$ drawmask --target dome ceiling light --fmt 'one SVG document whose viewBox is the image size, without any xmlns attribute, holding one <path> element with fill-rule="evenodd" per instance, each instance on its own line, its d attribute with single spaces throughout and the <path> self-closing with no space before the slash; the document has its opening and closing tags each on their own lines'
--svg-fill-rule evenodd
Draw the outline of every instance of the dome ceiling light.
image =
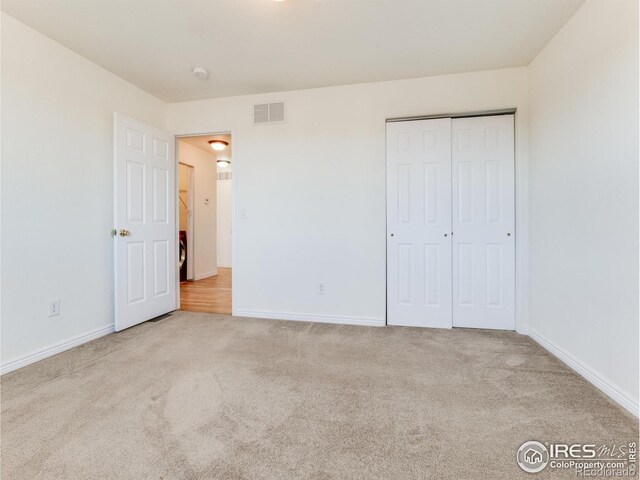
<svg viewBox="0 0 640 480">
<path fill-rule="evenodd" d="M 231 162 L 227 159 L 221 158 L 217 160 L 217 166 L 221 168 L 225 168 L 229 166 Z"/>
<path fill-rule="evenodd" d="M 226 149 L 229 144 L 228 142 L 221 140 L 211 140 L 208 142 L 212 149 L 216 151 L 222 151 Z"/>
</svg>

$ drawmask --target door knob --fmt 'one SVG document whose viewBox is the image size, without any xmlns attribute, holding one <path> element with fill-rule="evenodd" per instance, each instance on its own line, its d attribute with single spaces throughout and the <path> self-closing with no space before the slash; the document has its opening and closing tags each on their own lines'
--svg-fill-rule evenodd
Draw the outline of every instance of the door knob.
<svg viewBox="0 0 640 480">
<path fill-rule="evenodd" d="M 129 231 L 125 229 L 121 229 L 119 232 L 119 236 L 123 237 L 130 236 L 130 232 Z"/>
</svg>

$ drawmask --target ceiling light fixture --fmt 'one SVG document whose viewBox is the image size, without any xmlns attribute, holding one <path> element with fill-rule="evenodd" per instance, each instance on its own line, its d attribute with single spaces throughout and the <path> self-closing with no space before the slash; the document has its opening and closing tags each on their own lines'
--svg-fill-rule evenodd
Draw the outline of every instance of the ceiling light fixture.
<svg viewBox="0 0 640 480">
<path fill-rule="evenodd" d="M 192 69 L 192 74 L 197 78 L 203 80 L 207 79 L 209 76 L 209 72 L 205 69 L 201 67 L 196 67 Z"/>
<path fill-rule="evenodd" d="M 227 159 L 224 159 L 222 158 L 217 160 L 217 166 L 221 168 L 225 168 L 229 166 L 231 162 Z"/>
<path fill-rule="evenodd" d="M 218 151 L 222 151 L 226 149 L 229 144 L 228 142 L 221 140 L 211 140 L 208 142 L 212 149 Z"/>
</svg>

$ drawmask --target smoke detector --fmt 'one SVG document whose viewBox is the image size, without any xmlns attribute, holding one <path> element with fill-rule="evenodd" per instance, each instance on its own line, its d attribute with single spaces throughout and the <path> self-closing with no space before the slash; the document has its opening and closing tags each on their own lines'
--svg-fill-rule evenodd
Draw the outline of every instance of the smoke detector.
<svg viewBox="0 0 640 480">
<path fill-rule="evenodd" d="M 205 68 L 199 67 L 194 67 L 192 71 L 193 75 L 197 78 L 203 80 L 208 78 L 209 74 L 209 73 Z"/>
</svg>

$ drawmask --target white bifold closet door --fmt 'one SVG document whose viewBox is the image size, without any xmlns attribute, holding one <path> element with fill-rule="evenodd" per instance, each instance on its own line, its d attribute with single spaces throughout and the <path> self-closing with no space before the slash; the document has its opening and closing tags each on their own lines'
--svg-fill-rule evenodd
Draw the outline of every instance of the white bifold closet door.
<svg viewBox="0 0 640 480">
<path fill-rule="evenodd" d="M 451 118 L 387 123 L 387 281 L 388 289 L 387 316 L 389 325 L 398 325 L 451 328 L 452 323 L 451 234 Z"/>
<path fill-rule="evenodd" d="M 453 289 L 453 326 L 515 330 L 515 243 L 514 140 L 514 115 L 485 116 L 452 119 L 452 173 Z"/>
<path fill-rule="evenodd" d="M 514 206 L 514 156 L 513 115 L 483 117 L 430 119 L 387 123 L 387 324 L 447 328 L 454 326 L 501 329 L 515 329 Z"/>
</svg>

